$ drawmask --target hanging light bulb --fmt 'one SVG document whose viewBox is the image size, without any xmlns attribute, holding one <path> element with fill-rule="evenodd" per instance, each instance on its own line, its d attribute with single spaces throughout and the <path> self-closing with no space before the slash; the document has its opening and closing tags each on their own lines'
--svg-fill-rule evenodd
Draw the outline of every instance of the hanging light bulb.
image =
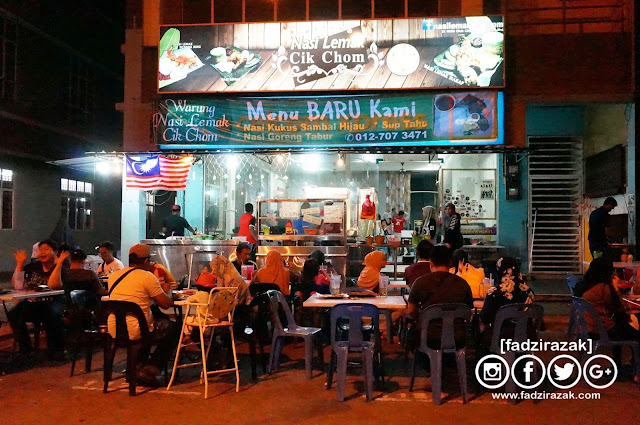
<svg viewBox="0 0 640 425">
<path fill-rule="evenodd" d="M 336 163 L 336 166 L 339 167 L 343 167 L 345 164 L 345 162 L 343 154 L 339 152 L 338 155 L 338 159 Z"/>
</svg>

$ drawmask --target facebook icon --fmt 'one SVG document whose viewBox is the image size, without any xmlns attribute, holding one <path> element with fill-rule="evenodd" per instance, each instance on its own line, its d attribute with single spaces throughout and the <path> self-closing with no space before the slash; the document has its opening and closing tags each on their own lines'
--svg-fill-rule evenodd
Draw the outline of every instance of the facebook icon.
<svg viewBox="0 0 640 425">
<path fill-rule="evenodd" d="M 532 374 L 534 370 L 534 363 L 531 361 L 527 361 L 523 370 L 525 374 L 525 382 L 529 383 L 532 382 Z"/>
<path fill-rule="evenodd" d="M 434 29 L 433 20 L 428 19 L 424 19 L 422 23 L 422 26 L 423 30 L 428 30 L 426 31 L 432 30 Z"/>
</svg>

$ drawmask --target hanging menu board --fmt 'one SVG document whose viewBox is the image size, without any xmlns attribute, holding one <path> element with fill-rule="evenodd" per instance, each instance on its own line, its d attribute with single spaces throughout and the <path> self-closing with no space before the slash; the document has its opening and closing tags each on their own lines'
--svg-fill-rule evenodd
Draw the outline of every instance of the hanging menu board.
<svg viewBox="0 0 640 425">
<path fill-rule="evenodd" d="M 298 219 L 300 215 L 300 204 L 297 202 L 282 202 L 280 205 L 280 217 L 284 219 Z"/>
</svg>

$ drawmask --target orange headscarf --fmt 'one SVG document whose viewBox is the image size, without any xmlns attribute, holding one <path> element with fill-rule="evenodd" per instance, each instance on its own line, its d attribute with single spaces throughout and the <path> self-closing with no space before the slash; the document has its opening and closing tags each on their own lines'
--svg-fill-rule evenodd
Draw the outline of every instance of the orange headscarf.
<svg viewBox="0 0 640 425">
<path fill-rule="evenodd" d="M 387 258 L 386 253 L 379 251 L 373 251 L 365 256 L 364 263 L 365 267 L 358 278 L 357 286 L 365 288 L 374 291 L 378 291 L 379 278 L 381 269 L 386 266 Z"/>
<path fill-rule="evenodd" d="M 277 284 L 284 295 L 289 295 L 290 291 L 289 284 L 290 286 L 290 278 L 289 271 L 284 266 L 281 254 L 276 251 L 269 251 L 266 257 L 265 267 L 261 268 L 257 273 L 256 281 L 262 283 L 272 283 Z"/>
</svg>

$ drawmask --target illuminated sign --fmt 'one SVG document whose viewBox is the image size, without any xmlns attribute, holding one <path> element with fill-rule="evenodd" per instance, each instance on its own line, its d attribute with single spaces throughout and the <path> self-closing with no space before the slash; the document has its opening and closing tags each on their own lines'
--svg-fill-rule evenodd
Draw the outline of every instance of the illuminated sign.
<svg viewBox="0 0 640 425">
<path fill-rule="evenodd" d="M 245 149 L 254 150 L 279 148 L 288 149 L 394 146 L 443 146 L 502 145 L 503 101 L 502 93 L 490 92 L 456 92 L 435 94 L 362 94 L 326 96 L 266 97 L 239 97 L 220 99 L 172 98 L 162 100 L 153 121 L 155 140 L 160 149 Z"/>
<path fill-rule="evenodd" d="M 252 92 L 302 90 L 330 90 L 468 87 L 504 87 L 504 38 L 502 17 L 477 16 L 449 18 L 330 21 L 210 25 L 162 26 L 159 46 L 158 91 L 162 93 L 213 92 Z"/>
</svg>

